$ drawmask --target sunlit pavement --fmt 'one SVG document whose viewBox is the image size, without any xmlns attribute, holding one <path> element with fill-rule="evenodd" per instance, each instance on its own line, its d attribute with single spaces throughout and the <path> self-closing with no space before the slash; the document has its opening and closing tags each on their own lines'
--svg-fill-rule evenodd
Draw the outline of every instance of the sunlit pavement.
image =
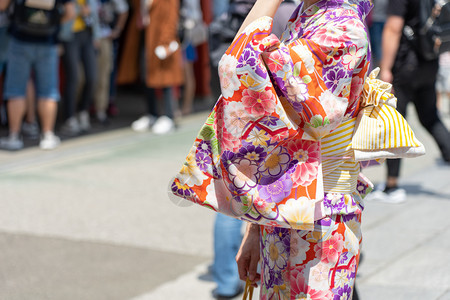
<svg viewBox="0 0 450 300">
<path fill-rule="evenodd" d="M 56 151 L 44 152 L 33 146 L 18 152 L 0 151 L 0 300 L 44 299 L 67 300 L 155 300 L 176 299 L 209 300 L 214 286 L 208 271 L 213 256 L 212 241 L 213 212 L 197 206 L 178 207 L 168 200 L 167 187 L 169 180 L 179 169 L 207 113 L 198 113 L 182 120 L 177 132 L 164 136 L 156 136 L 151 133 L 139 134 L 124 128 L 67 140 Z M 408 202 L 398 205 L 367 202 L 363 218 L 363 258 L 357 281 L 360 300 L 393 299 L 450 299 L 450 217 L 450 168 L 440 161 L 436 145 L 418 124 L 414 114 L 410 113 L 410 122 L 417 135 L 424 143 L 428 152 L 427 156 L 403 161 L 401 185 L 408 191 Z M 382 182 L 385 172 L 384 167 L 373 167 L 364 173 L 376 183 Z"/>
</svg>

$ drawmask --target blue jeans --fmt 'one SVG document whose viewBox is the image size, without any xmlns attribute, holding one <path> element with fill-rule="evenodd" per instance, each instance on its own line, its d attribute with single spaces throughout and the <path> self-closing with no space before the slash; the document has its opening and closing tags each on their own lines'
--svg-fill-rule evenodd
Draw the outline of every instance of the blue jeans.
<svg viewBox="0 0 450 300">
<path fill-rule="evenodd" d="M 241 287 L 241 282 L 239 278 L 235 257 L 238 251 L 242 240 L 241 229 L 243 221 L 218 213 L 216 217 L 214 228 L 214 263 L 213 267 L 214 275 L 214 279 L 217 284 L 216 293 L 223 296 L 230 296 L 235 294 Z"/>
<path fill-rule="evenodd" d="M 214 18 L 216 18 L 225 13 L 228 11 L 229 3 L 229 1 L 219 0 L 214 0 L 213 3 L 213 8 Z"/>
<path fill-rule="evenodd" d="M 7 33 L 8 29 L 7 27 L 0 27 L 0 76 L 3 72 L 3 71 L 5 68 L 7 60 L 7 54 L 9 38 L 8 31 Z"/>
<path fill-rule="evenodd" d="M 82 31 L 74 33 L 72 40 L 63 43 L 64 49 L 64 53 L 62 59 L 66 78 L 65 83 L 65 88 L 63 94 L 64 108 L 64 118 L 67 119 L 74 116 L 76 112 L 87 110 L 92 102 L 95 88 L 97 72 L 96 56 L 92 36 L 92 34 L 88 28 Z M 77 105 L 77 90 L 79 86 L 79 76 L 78 72 L 80 63 L 82 64 L 83 68 L 85 80 L 80 99 Z"/>
<path fill-rule="evenodd" d="M 58 69 L 59 59 L 56 45 L 52 44 L 46 44 L 25 42 L 11 37 L 9 44 L 7 70 L 5 85 L 5 98 L 25 97 L 27 83 L 33 71 L 37 98 L 50 98 L 56 101 L 60 99 L 59 88 L 59 74 Z"/>
</svg>

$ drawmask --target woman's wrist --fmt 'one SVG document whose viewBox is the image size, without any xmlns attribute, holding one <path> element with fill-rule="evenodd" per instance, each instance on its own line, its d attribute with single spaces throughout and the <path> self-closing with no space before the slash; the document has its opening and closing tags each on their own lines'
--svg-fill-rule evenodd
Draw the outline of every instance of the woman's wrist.
<svg viewBox="0 0 450 300">
<path fill-rule="evenodd" d="M 260 225 L 252 223 L 249 223 L 247 227 L 247 231 L 252 232 L 258 232 L 259 234 L 260 230 Z"/>
</svg>

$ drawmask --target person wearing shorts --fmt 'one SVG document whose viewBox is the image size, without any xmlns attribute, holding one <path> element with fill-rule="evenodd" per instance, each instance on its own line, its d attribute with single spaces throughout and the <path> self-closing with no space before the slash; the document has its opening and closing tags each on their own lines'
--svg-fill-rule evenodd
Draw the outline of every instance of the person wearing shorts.
<svg viewBox="0 0 450 300">
<path fill-rule="evenodd" d="M 37 106 L 41 124 L 42 133 L 39 145 L 41 149 L 49 150 L 55 148 L 60 144 L 60 140 L 54 133 L 54 126 L 57 114 L 57 108 L 59 99 L 58 80 L 58 61 L 59 61 L 57 49 L 57 31 L 48 36 L 38 36 L 19 30 L 16 19 L 13 15 L 11 27 L 11 39 L 8 47 L 7 60 L 8 60 L 6 76 L 4 97 L 8 100 L 7 106 L 9 133 L 7 137 L 0 139 L 0 147 L 7 150 L 18 150 L 23 148 L 24 144 L 20 134 L 22 122 L 26 111 L 26 88 L 28 80 L 33 74 L 38 102 Z M 64 13 L 61 18 L 61 22 L 66 22 L 73 18 L 76 10 L 70 0 L 59 0 L 64 6 Z"/>
</svg>

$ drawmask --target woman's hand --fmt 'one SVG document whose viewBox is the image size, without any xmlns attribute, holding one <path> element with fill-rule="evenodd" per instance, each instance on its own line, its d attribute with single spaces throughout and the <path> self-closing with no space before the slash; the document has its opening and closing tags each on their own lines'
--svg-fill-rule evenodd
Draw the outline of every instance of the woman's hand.
<svg viewBox="0 0 450 300">
<path fill-rule="evenodd" d="M 236 257 L 236 260 L 238 267 L 239 276 L 241 280 L 246 281 L 248 277 L 248 279 L 252 282 L 252 286 L 257 287 L 257 283 L 260 279 L 260 274 L 257 273 L 257 269 L 258 263 L 260 259 L 260 229 L 259 225 L 253 224 L 249 224 L 248 226 L 239 250 Z"/>
</svg>

